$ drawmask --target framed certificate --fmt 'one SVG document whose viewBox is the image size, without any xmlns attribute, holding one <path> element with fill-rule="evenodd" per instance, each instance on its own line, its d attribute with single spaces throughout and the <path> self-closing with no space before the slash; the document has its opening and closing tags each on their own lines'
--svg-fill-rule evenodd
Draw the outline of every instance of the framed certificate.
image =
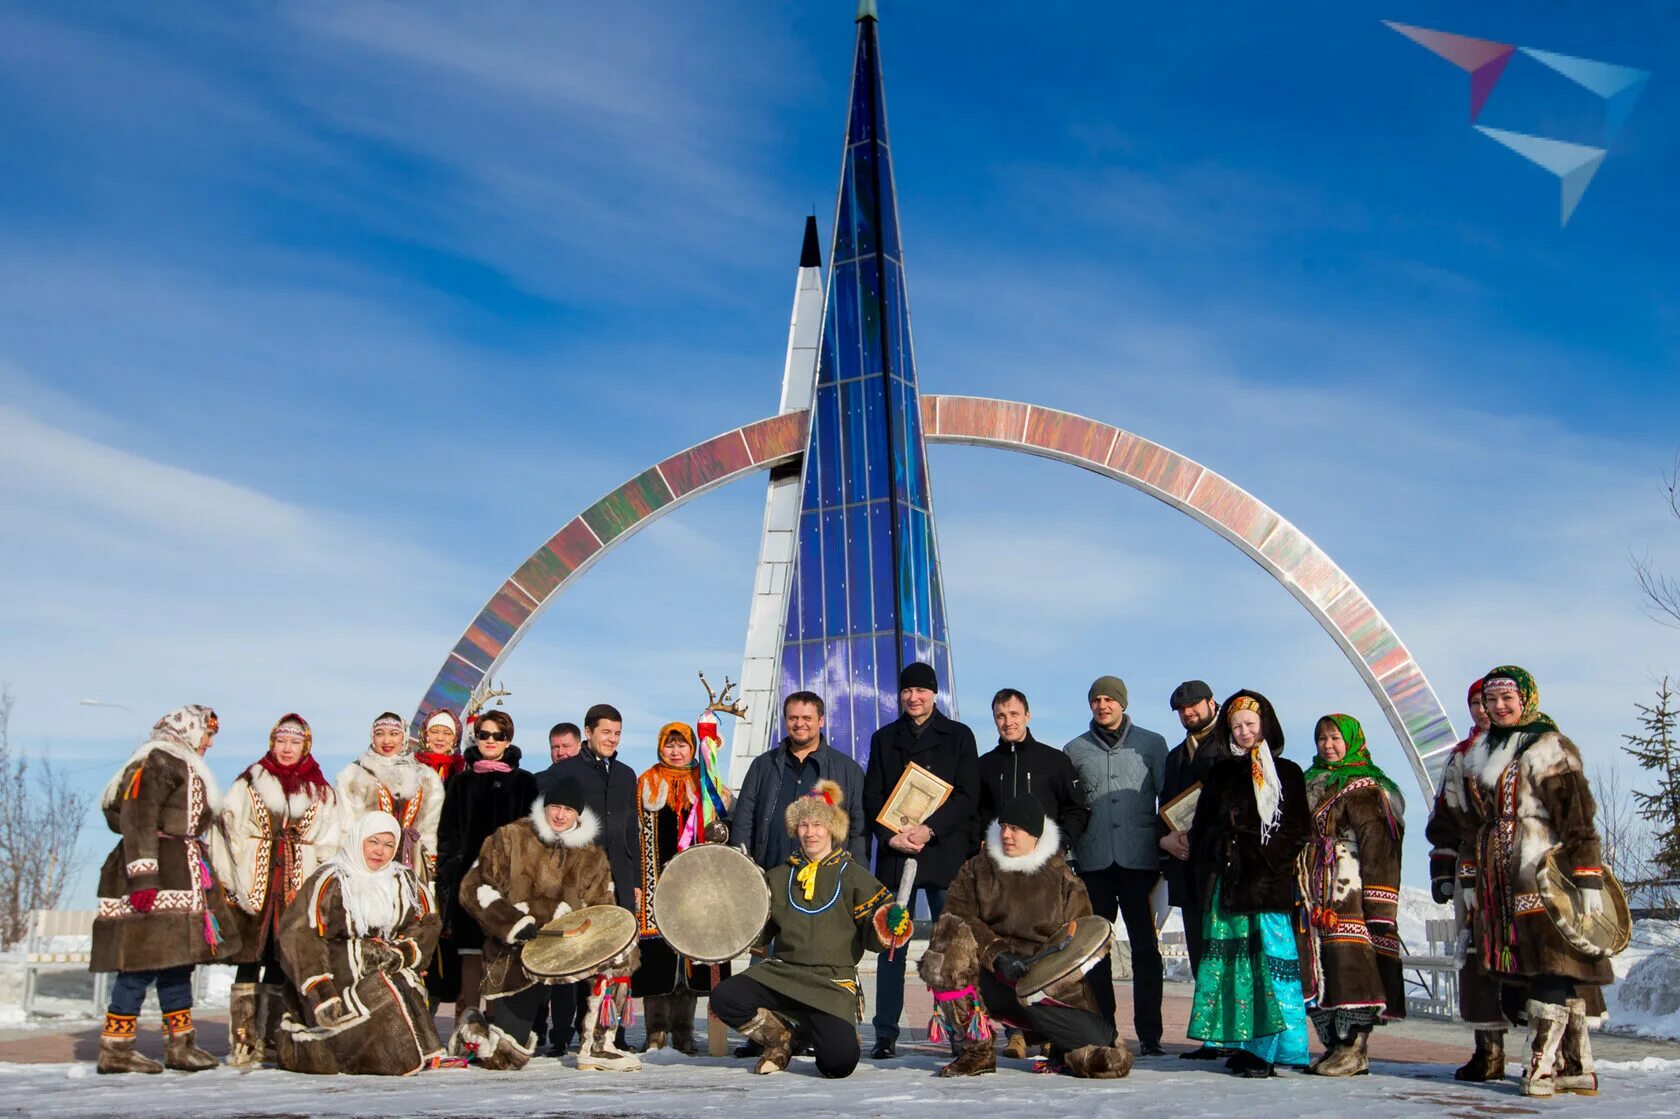
<svg viewBox="0 0 1680 1119">
<path fill-rule="evenodd" d="M 1172 832 L 1185 832 L 1190 829 L 1201 792 L 1201 783 L 1196 783 L 1160 807 L 1159 814 Z"/>
<path fill-rule="evenodd" d="M 952 785 L 912 761 L 907 766 L 875 821 L 895 832 L 901 832 L 910 827 L 922 824 L 943 804 L 953 790 Z"/>
</svg>

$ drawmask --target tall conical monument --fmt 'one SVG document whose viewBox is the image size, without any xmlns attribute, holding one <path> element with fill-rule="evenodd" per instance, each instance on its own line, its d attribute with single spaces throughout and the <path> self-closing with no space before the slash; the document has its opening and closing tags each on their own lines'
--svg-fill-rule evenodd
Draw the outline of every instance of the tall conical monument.
<svg viewBox="0 0 1680 1119">
<path fill-rule="evenodd" d="M 953 678 L 914 356 L 880 64 L 875 4 L 868 0 L 860 5 L 847 130 L 801 494 L 794 560 L 782 640 L 777 708 L 768 714 L 779 723 L 779 701 L 794 690 L 814 690 L 826 702 L 829 743 L 863 763 L 873 731 L 897 717 L 897 677 L 902 665 L 919 660 L 932 664 L 940 679 L 940 706 L 953 714 Z"/>
</svg>

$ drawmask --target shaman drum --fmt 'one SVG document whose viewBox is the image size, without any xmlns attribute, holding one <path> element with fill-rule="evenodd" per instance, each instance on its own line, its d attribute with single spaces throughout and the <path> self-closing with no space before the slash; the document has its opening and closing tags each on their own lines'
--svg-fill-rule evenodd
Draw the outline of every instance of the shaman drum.
<svg viewBox="0 0 1680 1119">
<path fill-rule="evenodd" d="M 1070 922 L 1046 947 L 1029 959 L 1029 970 L 1016 986 L 1016 993 L 1021 1002 L 1028 1005 L 1041 1001 L 1046 990 L 1065 978 L 1086 972 L 1097 965 L 1108 950 L 1113 928 L 1106 919 L 1093 915 L 1078 918 Z"/>
<path fill-rule="evenodd" d="M 720 964 L 735 959 L 755 943 L 769 918 L 770 894 L 763 872 L 746 854 L 734 848 L 711 843 L 692 846 L 670 859 L 655 884 L 651 905 L 654 924 L 673 951 L 699 964 Z"/>
<path fill-rule="evenodd" d="M 1581 911 L 1579 900 L 1581 892 L 1558 864 L 1558 848 L 1553 848 L 1544 858 L 1537 872 L 1537 889 L 1543 906 L 1564 940 L 1572 947 L 1592 959 L 1615 956 L 1627 947 L 1631 938 L 1631 916 L 1621 884 L 1607 868 L 1602 871 L 1601 909 L 1589 916 Z"/>
<path fill-rule="evenodd" d="M 633 914 L 617 905 L 589 906 L 563 915 L 546 924 L 532 940 L 525 942 L 520 959 L 529 972 L 550 982 L 573 982 L 591 977 L 628 954 L 637 939 L 637 923 Z"/>
</svg>

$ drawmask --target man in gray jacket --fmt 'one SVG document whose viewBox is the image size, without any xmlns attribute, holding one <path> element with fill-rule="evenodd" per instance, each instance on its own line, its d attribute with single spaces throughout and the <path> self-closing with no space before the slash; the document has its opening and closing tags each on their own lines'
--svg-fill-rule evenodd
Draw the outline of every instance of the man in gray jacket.
<svg viewBox="0 0 1680 1119">
<path fill-rule="evenodd" d="M 798 846 L 786 833 L 785 814 L 787 806 L 808 793 L 818 780 L 829 779 L 841 785 L 843 801 L 851 813 L 862 811 L 864 771 L 853 759 L 829 746 L 821 733 L 825 720 L 825 701 L 812 691 L 791 692 L 782 705 L 786 736 L 778 746 L 752 759 L 730 818 L 731 843 L 743 849 L 762 869 L 769 870 L 785 862 Z M 869 866 L 870 828 L 858 827 L 847 839 L 847 848 L 860 866 Z"/>
<path fill-rule="evenodd" d="M 1133 979 L 1134 1024 L 1141 1056 L 1161 1056 L 1163 967 L 1150 898 L 1160 876 L 1156 823 L 1168 749 L 1163 735 L 1137 726 L 1126 713 L 1128 688 L 1117 676 L 1102 676 L 1092 684 L 1087 694 L 1092 716 L 1089 729 L 1064 747 L 1087 795 L 1091 811 L 1090 823 L 1076 846 L 1079 876 L 1086 886 L 1094 913 L 1111 921 L 1123 919 L 1130 944 Z M 1116 1010 L 1110 961 L 1106 955 L 1089 976 L 1099 1014 L 1112 1021 Z"/>
</svg>

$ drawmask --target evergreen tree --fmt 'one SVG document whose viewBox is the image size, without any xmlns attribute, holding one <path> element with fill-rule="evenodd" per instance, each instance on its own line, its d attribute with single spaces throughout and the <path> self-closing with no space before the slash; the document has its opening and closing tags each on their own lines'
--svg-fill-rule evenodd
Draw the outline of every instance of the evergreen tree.
<svg viewBox="0 0 1680 1119">
<path fill-rule="evenodd" d="M 1670 678 L 1665 676 L 1659 684 L 1654 705 L 1636 704 L 1642 733 L 1623 735 L 1628 745 L 1623 747 L 1655 780 L 1655 791 L 1632 791 L 1641 816 L 1653 825 L 1653 864 L 1672 875 L 1680 875 L 1680 725 L 1680 696 L 1676 696 Z"/>
</svg>

